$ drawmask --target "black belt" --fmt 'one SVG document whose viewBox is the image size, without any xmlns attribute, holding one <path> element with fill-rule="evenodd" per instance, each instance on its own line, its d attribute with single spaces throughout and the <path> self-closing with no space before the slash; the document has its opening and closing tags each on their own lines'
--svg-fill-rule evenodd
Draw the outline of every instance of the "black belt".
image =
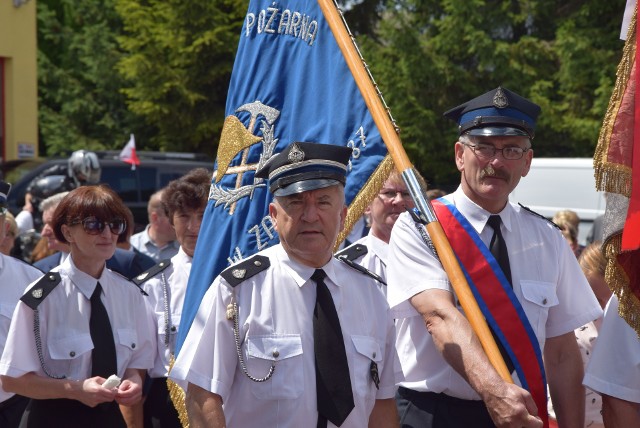
<svg viewBox="0 0 640 428">
<path fill-rule="evenodd" d="M 429 412 L 436 412 L 438 408 L 448 408 L 454 413 L 464 413 L 472 418 L 479 418 L 476 420 L 481 420 L 484 418 L 490 418 L 484 402 L 480 400 L 469 400 L 453 397 L 443 393 L 427 392 L 417 391 L 400 386 L 398 389 L 398 395 L 403 398 L 413 403 L 417 406 L 424 409 Z"/>
</svg>

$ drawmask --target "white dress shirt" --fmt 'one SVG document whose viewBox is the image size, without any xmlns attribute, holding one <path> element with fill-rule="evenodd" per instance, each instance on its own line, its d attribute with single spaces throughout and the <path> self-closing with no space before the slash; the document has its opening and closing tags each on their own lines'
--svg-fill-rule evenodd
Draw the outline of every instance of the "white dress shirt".
<svg viewBox="0 0 640 428">
<path fill-rule="evenodd" d="M 0 254 L 0 356 L 4 349 L 8 334 L 13 313 L 18 302 L 28 284 L 40 278 L 43 273 L 39 270 L 25 263 L 14 258 Z M 4 391 L 0 380 L 0 403 L 13 396 L 15 394 Z"/>
<path fill-rule="evenodd" d="M 546 220 L 525 211 L 517 205 L 509 203 L 500 214 L 502 222 L 502 232 L 508 249 L 514 292 L 524 311 L 543 351 L 546 338 L 565 334 L 601 316 L 602 311 L 571 250 L 559 230 Z M 443 393 L 457 398 L 479 400 L 479 396 L 469 385 L 444 359 L 437 349 L 420 316 L 409 301 L 412 296 L 429 289 L 441 289 L 453 292 L 448 278 L 440 263 L 423 241 L 409 214 L 403 212 L 394 226 L 389 246 L 387 295 L 392 314 L 396 320 L 398 353 L 405 379 L 400 385 L 413 390 Z M 445 196 L 467 219 L 488 247 L 493 231 L 486 223 L 490 214 L 471 201 L 460 188 L 456 192 Z"/>
<path fill-rule="evenodd" d="M 148 293 L 147 302 L 154 317 L 157 340 L 157 350 L 153 369 L 149 371 L 149 375 L 155 378 L 168 376 L 171 355 L 175 353 L 175 340 L 178 333 L 187 284 L 192 264 L 192 258 L 180 248 L 178 254 L 171 258 L 171 265 L 164 270 L 142 284 L 143 290 Z M 166 311 L 170 315 L 165 318 Z M 164 298 L 166 289 L 167 299 Z"/>
<path fill-rule="evenodd" d="M 640 403 L 640 340 L 636 332 L 618 313 L 619 302 L 615 294 L 610 300 L 605 310 L 604 318 L 597 341 L 586 369 L 584 385 L 597 392 L 635 403 Z"/>
<path fill-rule="evenodd" d="M 99 279 L 94 278 L 76 268 L 70 256 L 64 262 L 52 270 L 60 273 L 61 281 L 42 301 L 38 307 L 44 364 L 52 376 L 62 376 L 74 380 L 89 379 L 91 372 L 91 352 L 94 346 L 89 332 L 90 298 L 98 281 L 102 287 L 101 299 L 107 311 L 114 336 L 117 359 L 117 375 L 122 378 L 127 368 L 146 369 L 152 368 L 156 346 L 153 321 L 139 289 L 132 283 L 105 267 Z M 34 311 L 23 302 L 19 302 L 14 313 L 5 348 L 0 361 L 0 374 L 17 378 L 31 371 L 42 377 L 47 377 L 40 362 L 34 334 Z"/>
<path fill-rule="evenodd" d="M 364 245 L 367 249 L 367 254 L 352 261 L 364 267 L 370 271 L 378 275 L 386 282 L 387 276 L 386 272 L 387 266 L 388 244 L 375 236 L 370 231 L 369 234 L 355 242 L 350 246 L 357 245 Z M 386 297 L 386 286 L 378 281 L 376 281 L 377 285 Z"/>
<path fill-rule="evenodd" d="M 221 277 L 217 278 L 207 292 L 170 375 L 171 379 L 195 384 L 222 397 L 227 426 L 248 428 L 315 426 L 317 418 L 312 318 L 316 297 L 316 285 L 310 278 L 315 269 L 296 262 L 289 258 L 280 244 L 258 253 L 269 258 L 271 266 L 233 288 Z M 355 406 L 343 424 L 343 428 L 366 427 L 376 399 L 392 398 L 395 394 L 394 361 L 397 357 L 394 346 L 394 330 L 387 304 L 371 278 L 333 258 L 323 268 L 327 276 L 325 282 L 331 293 L 340 319 L 348 361 Z M 226 317 L 227 307 L 233 301 L 237 302 L 239 310 L 239 333 L 241 352 L 249 374 L 258 378 L 264 377 L 275 363 L 274 375 L 264 382 L 253 382 L 243 373 L 234 341 L 233 322 Z M 377 364 L 380 380 L 379 390 L 374 384 L 371 374 L 372 361 Z"/>
</svg>

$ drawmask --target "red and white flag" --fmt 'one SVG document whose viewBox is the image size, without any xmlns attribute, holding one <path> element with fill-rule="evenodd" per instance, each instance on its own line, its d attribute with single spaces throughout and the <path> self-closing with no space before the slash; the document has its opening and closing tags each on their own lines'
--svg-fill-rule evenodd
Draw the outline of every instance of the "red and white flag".
<svg viewBox="0 0 640 428">
<path fill-rule="evenodd" d="M 133 170 L 135 170 L 136 165 L 140 165 L 140 161 L 136 154 L 135 139 L 133 134 L 131 134 L 130 139 L 123 149 L 119 155 L 119 159 L 127 163 L 131 164 Z"/>
<path fill-rule="evenodd" d="M 605 117 L 594 156 L 594 167 L 596 175 L 596 189 L 607 192 L 607 204 L 603 222 L 603 243 L 602 250 L 607 260 L 605 279 L 608 285 L 616 295 L 620 303 L 619 312 L 623 319 L 640 334 L 640 242 L 640 79 L 640 38 L 635 1 L 628 1 L 626 10 L 633 12 L 622 26 L 628 30 L 621 61 L 618 67 L 616 81 Z"/>
</svg>

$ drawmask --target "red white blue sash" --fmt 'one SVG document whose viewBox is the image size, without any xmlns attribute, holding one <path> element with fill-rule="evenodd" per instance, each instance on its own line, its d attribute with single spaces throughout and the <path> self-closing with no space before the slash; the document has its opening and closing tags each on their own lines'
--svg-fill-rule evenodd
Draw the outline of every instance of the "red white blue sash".
<svg viewBox="0 0 640 428">
<path fill-rule="evenodd" d="M 442 198 L 432 202 L 433 207 L 458 260 L 472 292 L 487 321 L 510 357 L 523 387 L 530 392 L 537 406 L 539 415 L 542 419 L 546 428 L 548 426 L 546 380 L 541 351 L 536 336 L 520 303 L 517 299 L 509 282 L 502 271 L 497 261 L 468 220 L 453 205 Z"/>
</svg>

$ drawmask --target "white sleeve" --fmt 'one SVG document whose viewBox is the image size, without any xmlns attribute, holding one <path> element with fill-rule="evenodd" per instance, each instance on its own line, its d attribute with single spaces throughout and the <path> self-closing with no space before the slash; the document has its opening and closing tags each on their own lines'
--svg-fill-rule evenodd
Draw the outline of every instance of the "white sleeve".
<svg viewBox="0 0 640 428">
<path fill-rule="evenodd" d="M 640 340 L 636 332 L 618 315 L 618 300 L 614 295 L 607 306 L 603 322 L 590 359 L 585 372 L 584 385 L 598 393 L 608 395 L 636 403 L 640 403 Z"/>
<path fill-rule="evenodd" d="M 389 246 L 387 273 L 387 298 L 394 318 L 398 319 L 418 315 L 409 301 L 411 297 L 427 289 L 437 289 L 452 290 L 447 276 L 440 262 L 422 239 L 414 222 L 408 213 L 403 213 L 398 219 L 393 228 Z"/>
</svg>

